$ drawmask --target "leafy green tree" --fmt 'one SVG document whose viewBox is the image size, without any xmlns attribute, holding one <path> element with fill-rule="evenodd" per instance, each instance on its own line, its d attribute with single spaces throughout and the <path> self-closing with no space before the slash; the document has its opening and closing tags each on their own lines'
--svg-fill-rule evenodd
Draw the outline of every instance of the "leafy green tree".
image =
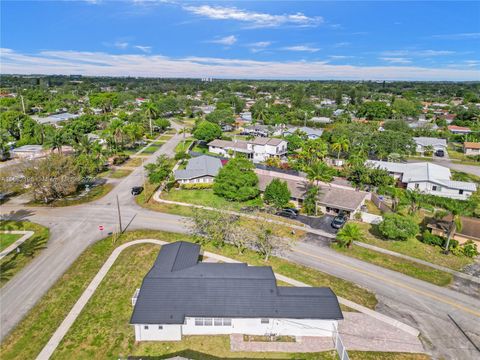
<svg viewBox="0 0 480 360">
<path fill-rule="evenodd" d="M 287 146 L 287 150 L 289 155 L 296 153 L 296 150 L 301 149 L 303 146 L 305 141 L 304 140 L 299 134 L 293 134 L 285 136 L 285 140 L 288 142 Z"/>
<path fill-rule="evenodd" d="M 287 206 L 290 200 L 291 194 L 289 190 L 286 182 L 276 178 L 270 182 L 265 189 L 264 196 L 264 201 L 269 204 L 273 205 L 275 208 L 279 209 Z"/>
<path fill-rule="evenodd" d="M 160 118 L 161 119 L 156 119 L 154 122 L 155 126 L 158 127 L 160 131 L 166 131 L 169 127 L 170 129 L 171 124 L 169 120 L 168 119 Z"/>
<path fill-rule="evenodd" d="M 328 146 L 326 142 L 320 138 L 319 139 L 309 140 L 305 142 L 303 147 L 298 155 L 298 159 L 302 167 L 306 168 L 310 166 L 314 163 L 325 158 L 328 153 Z"/>
<path fill-rule="evenodd" d="M 336 236 L 336 241 L 340 247 L 345 247 L 350 248 L 355 241 L 360 241 L 364 238 L 364 234 L 357 224 L 348 222 L 341 230 L 339 230 Z"/>
<path fill-rule="evenodd" d="M 102 93 L 90 94 L 89 99 L 90 105 L 95 108 L 101 108 L 103 113 L 111 112 L 113 109 L 119 105 L 119 97 L 118 93 L 109 92 L 107 93 Z"/>
<path fill-rule="evenodd" d="M 381 120 L 385 119 L 390 118 L 391 114 L 391 110 L 386 103 L 378 101 L 369 101 L 371 102 L 366 102 L 360 106 L 357 115 L 366 118 L 369 120 Z"/>
<path fill-rule="evenodd" d="M 209 142 L 222 136 L 222 131 L 219 125 L 216 125 L 218 124 L 207 121 L 203 121 L 198 124 L 193 132 L 193 136 L 197 139 L 202 141 Z"/>
<path fill-rule="evenodd" d="M 205 116 L 205 120 L 212 123 L 217 124 L 232 124 L 236 121 L 234 117 L 231 109 L 218 109 Z"/>
<path fill-rule="evenodd" d="M 254 166 L 249 160 L 242 157 L 236 157 L 229 160 L 227 164 L 220 170 L 215 180 L 213 188 L 214 193 L 230 201 L 244 201 L 255 198 L 259 195 L 258 182 L 258 178 L 253 170 Z"/>
<path fill-rule="evenodd" d="M 151 163 L 144 166 L 147 171 L 147 175 L 150 182 L 154 184 L 159 184 L 167 178 L 171 172 L 173 167 L 172 160 L 165 155 L 161 154 L 163 155 L 158 156 L 158 157 L 154 163 Z"/>
<path fill-rule="evenodd" d="M 411 130 L 406 121 L 401 119 L 393 119 L 395 120 L 390 120 L 386 121 L 383 127 L 385 130 L 389 130 L 399 132 L 409 133 L 412 131 Z"/>
<path fill-rule="evenodd" d="M 384 215 L 384 220 L 379 224 L 378 228 L 380 232 L 385 238 L 393 240 L 400 240 L 404 241 L 415 236 L 419 233 L 419 227 L 415 221 L 412 218 L 393 213 Z"/>
<path fill-rule="evenodd" d="M 307 175 L 307 180 L 314 182 L 315 180 L 317 187 L 320 181 L 328 183 L 333 180 L 335 174 L 335 170 L 322 161 L 315 161 L 314 163 L 304 169 Z"/>
<path fill-rule="evenodd" d="M 396 98 L 393 103 L 392 106 L 392 112 L 395 117 L 412 117 L 416 116 L 420 113 L 421 107 L 422 106 L 420 106 L 414 102 L 406 99 L 398 99 Z"/>
<path fill-rule="evenodd" d="M 349 140 L 345 137 L 341 137 L 341 138 L 336 139 L 334 143 L 331 146 L 332 151 L 337 152 L 337 159 L 339 159 L 342 151 L 347 152 L 348 152 L 350 144 Z"/>
<path fill-rule="evenodd" d="M 64 133 L 62 130 L 58 130 L 56 129 L 47 136 L 45 140 L 45 144 L 44 145 L 51 149 L 53 151 L 57 150 L 60 153 L 62 153 L 62 147 L 67 144 L 67 141 Z"/>
</svg>

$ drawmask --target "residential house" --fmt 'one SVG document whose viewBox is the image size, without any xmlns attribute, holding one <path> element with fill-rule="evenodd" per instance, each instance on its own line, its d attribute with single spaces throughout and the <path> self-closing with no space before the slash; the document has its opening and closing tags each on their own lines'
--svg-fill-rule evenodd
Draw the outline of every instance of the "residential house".
<svg viewBox="0 0 480 360">
<path fill-rule="evenodd" d="M 243 128 L 242 133 L 242 135 L 251 135 L 259 137 L 277 136 L 281 136 L 283 131 L 282 130 L 283 128 L 278 126 L 272 127 L 274 126 L 257 124 L 255 125 L 247 126 Z"/>
<path fill-rule="evenodd" d="M 323 184 L 318 186 L 320 189 L 317 202 L 318 210 L 327 214 L 337 214 L 342 211 L 347 214 L 353 219 L 355 214 L 361 211 L 361 208 L 370 197 L 369 193 L 362 191 L 357 191 L 352 188 L 348 188 L 345 186 L 336 186 Z M 280 177 L 282 181 L 286 182 L 291 194 L 291 199 L 299 205 L 303 202 L 309 183 L 305 178 L 292 176 L 278 176 L 273 172 L 256 171 L 259 181 L 258 188 L 263 192 L 271 181 Z"/>
<path fill-rule="evenodd" d="M 306 134 L 307 138 L 312 140 L 317 139 L 321 137 L 323 133 L 323 129 L 319 129 L 308 127 L 291 127 L 286 129 L 283 133 L 284 136 L 289 135 L 291 135 L 297 133 L 302 133 Z"/>
<path fill-rule="evenodd" d="M 312 118 L 308 120 L 310 121 L 321 124 L 327 124 L 332 123 L 332 120 L 328 117 L 312 117 Z"/>
<path fill-rule="evenodd" d="M 181 184 L 194 183 L 212 183 L 215 177 L 218 173 L 222 166 L 221 160 L 215 157 L 204 155 L 198 157 L 192 158 L 188 161 L 186 168 L 181 170 L 176 170 L 174 173 L 175 180 Z"/>
<path fill-rule="evenodd" d="M 250 112 L 244 112 L 240 113 L 240 116 L 242 120 L 250 122 L 252 121 L 252 113 Z"/>
<path fill-rule="evenodd" d="M 42 145 L 25 145 L 17 148 L 12 149 L 10 152 L 12 158 L 28 159 L 32 159 L 44 157 L 48 155 L 52 151 L 43 149 Z"/>
<path fill-rule="evenodd" d="M 62 113 L 55 114 L 45 117 L 36 116 L 36 115 L 31 118 L 41 124 L 55 124 L 59 122 L 66 121 L 77 118 L 80 116 L 77 114 L 73 114 L 66 112 Z"/>
<path fill-rule="evenodd" d="M 143 280 L 141 287 L 133 296 L 132 303 L 134 307 L 130 322 L 134 327 L 136 341 L 180 341 L 184 335 L 228 335 L 232 334 L 296 336 L 331 337 L 343 315 L 336 296 L 329 287 L 288 287 L 278 286 L 271 266 L 249 266 L 244 263 L 212 263 L 199 261 L 201 254 L 200 245 L 182 241 L 163 245 L 154 264 Z"/>
<path fill-rule="evenodd" d="M 230 157 L 232 153 L 236 152 L 245 154 L 247 158 L 251 159 L 255 162 L 262 162 L 271 157 L 282 157 L 286 155 L 287 149 L 287 141 L 275 138 L 264 138 L 258 137 L 252 140 L 243 140 L 229 141 L 216 139 L 209 143 L 209 152 L 217 154 L 226 157 Z"/>
<path fill-rule="evenodd" d="M 459 217 L 462 224 L 461 228 L 456 231 L 452 238 L 462 244 L 470 240 L 476 243 L 480 249 L 480 219 L 469 217 Z M 448 215 L 440 220 L 433 220 L 426 226 L 431 230 L 432 234 L 439 236 L 446 237 L 448 236 L 448 231 L 449 231 L 452 218 L 452 215 Z"/>
<path fill-rule="evenodd" d="M 434 152 L 438 150 L 443 150 L 446 154 L 447 148 L 447 143 L 445 139 L 426 137 L 414 137 L 413 139 L 415 142 L 417 146 L 416 148 L 416 152 L 421 153 L 423 154 L 428 147 L 431 147 L 433 151 Z"/>
<path fill-rule="evenodd" d="M 471 133 L 471 129 L 467 127 L 463 127 L 454 125 L 449 125 L 448 128 L 449 131 L 454 134 L 467 134 Z"/>
<path fill-rule="evenodd" d="M 400 186 L 410 190 L 417 190 L 423 193 L 433 195 L 462 200 L 466 200 L 471 194 L 475 192 L 477 188 L 475 183 L 469 182 L 451 180 L 451 174 L 448 168 L 427 162 L 413 163 L 399 163 L 369 160 L 365 163 L 370 166 L 387 170 L 398 182 Z"/>
<path fill-rule="evenodd" d="M 480 142 L 464 142 L 463 146 L 463 150 L 465 154 L 471 156 L 480 155 Z"/>
</svg>

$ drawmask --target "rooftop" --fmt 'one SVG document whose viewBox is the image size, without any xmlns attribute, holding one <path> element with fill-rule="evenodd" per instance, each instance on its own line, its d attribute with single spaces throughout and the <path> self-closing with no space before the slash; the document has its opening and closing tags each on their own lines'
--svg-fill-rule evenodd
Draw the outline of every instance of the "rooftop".
<svg viewBox="0 0 480 360">
<path fill-rule="evenodd" d="M 464 142 L 464 148 L 473 149 L 480 149 L 480 142 Z"/>
<path fill-rule="evenodd" d="M 328 288 L 301 288 L 277 286 L 272 269 L 266 266 L 249 266 L 243 263 L 199 263 L 200 245 L 181 241 L 163 246 L 152 268 L 144 279 L 137 299 L 130 323 L 135 324 L 183 324 L 186 317 L 271 318 L 322 319 L 343 319 L 336 295 Z"/>
<path fill-rule="evenodd" d="M 437 138 L 427 137 L 415 137 L 413 138 L 416 143 L 416 144 L 424 146 L 445 146 L 446 148 L 447 142 L 446 144 L 446 139 Z"/>
<path fill-rule="evenodd" d="M 215 157 L 205 155 L 201 155 L 201 156 L 189 159 L 186 169 L 182 170 L 176 170 L 174 174 L 176 179 L 190 179 L 199 177 L 204 176 L 217 176 L 218 172 L 222 166 L 221 160 Z"/>
</svg>

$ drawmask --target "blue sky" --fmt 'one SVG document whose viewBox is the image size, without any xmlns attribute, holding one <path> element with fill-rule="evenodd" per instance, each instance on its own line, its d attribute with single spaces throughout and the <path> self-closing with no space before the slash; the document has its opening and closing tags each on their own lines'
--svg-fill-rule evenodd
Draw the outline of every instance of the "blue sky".
<svg viewBox="0 0 480 360">
<path fill-rule="evenodd" d="M 14 1 L 2 0 L 1 5 L 1 73 L 28 73 L 138 76 L 318 79 L 480 80 L 480 3 L 472 1 L 461 2 L 391 1 L 339 1 L 335 2 L 319 1 L 193 1 L 143 0 L 115 1 L 111 0 L 69 1 Z"/>
</svg>

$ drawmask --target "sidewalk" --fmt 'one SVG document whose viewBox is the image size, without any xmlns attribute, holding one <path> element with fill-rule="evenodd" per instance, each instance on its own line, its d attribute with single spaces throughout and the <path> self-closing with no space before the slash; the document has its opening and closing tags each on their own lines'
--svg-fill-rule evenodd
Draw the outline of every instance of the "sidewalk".
<svg viewBox="0 0 480 360">
<path fill-rule="evenodd" d="M 0 231 L 0 235 L 1 233 L 14 234 L 23 234 L 23 236 L 5 249 L 0 253 L 0 260 L 2 259 L 28 239 L 35 234 L 34 233 L 33 231 L 27 231 L 13 230 L 11 231 Z"/>
</svg>

